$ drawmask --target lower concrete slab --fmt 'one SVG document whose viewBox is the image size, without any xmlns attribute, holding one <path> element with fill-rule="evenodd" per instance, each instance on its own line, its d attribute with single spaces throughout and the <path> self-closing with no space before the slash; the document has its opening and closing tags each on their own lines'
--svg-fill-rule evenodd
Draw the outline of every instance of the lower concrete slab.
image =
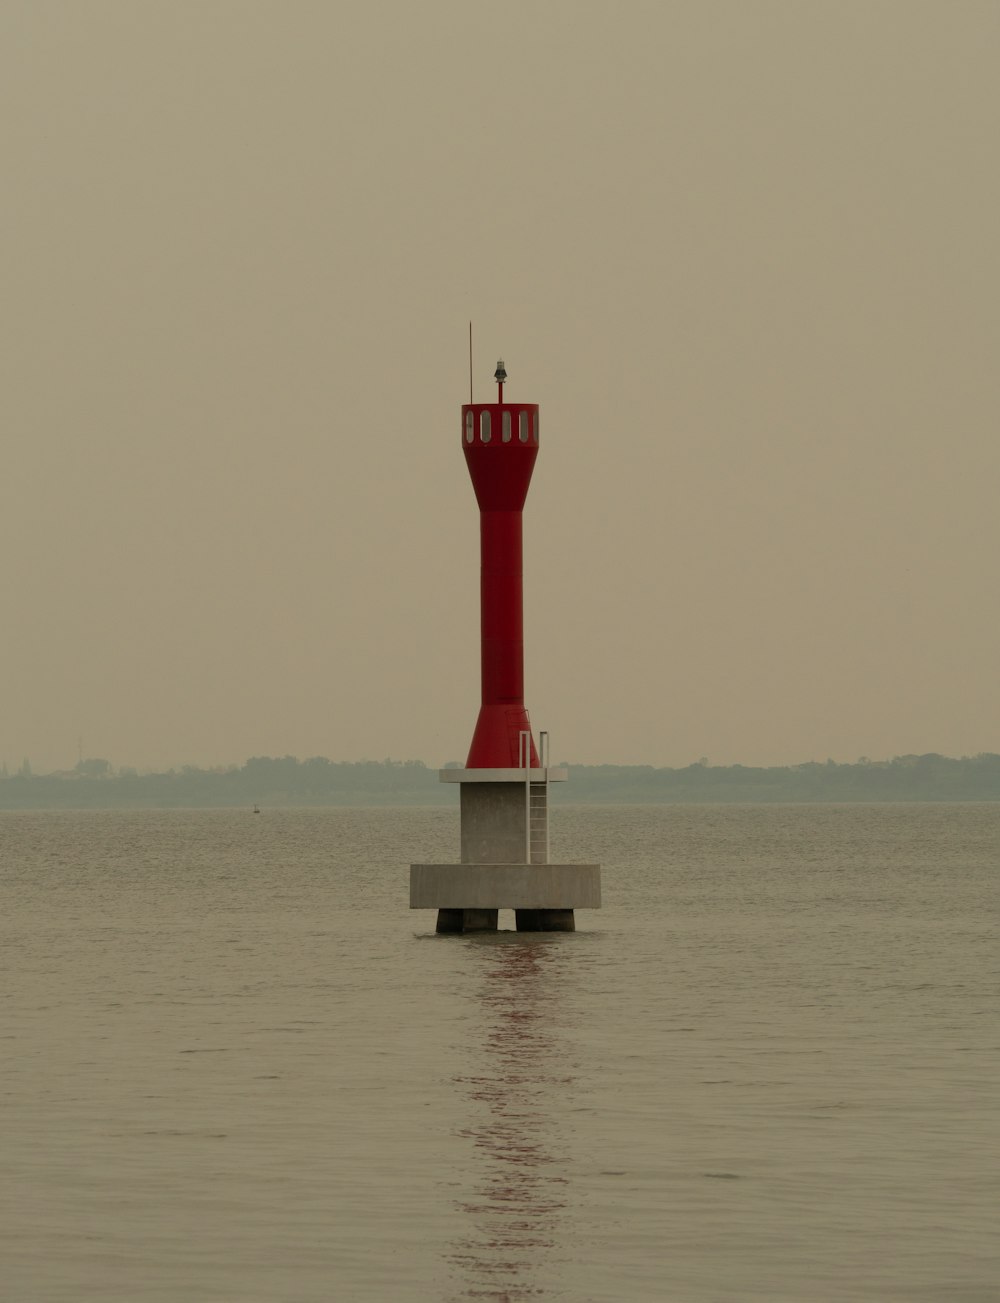
<svg viewBox="0 0 1000 1303">
<path fill-rule="evenodd" d="M 520 910 L 570 910 L 580 908 L 599 908 L 601 903 L 600 866 L 595 864 L 507 864 L 415 864 L 410 866 L 410 908 L 418 908 L 495 910 L 502 908 Z"/>
</svg>

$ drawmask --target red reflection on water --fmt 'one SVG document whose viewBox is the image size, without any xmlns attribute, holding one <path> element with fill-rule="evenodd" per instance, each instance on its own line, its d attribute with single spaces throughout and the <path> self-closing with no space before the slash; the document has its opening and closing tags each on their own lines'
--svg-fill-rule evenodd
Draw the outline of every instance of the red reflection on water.
<svg viewBox="0 0 1000 1303">
<path fill-rule="evenodd" d="M 560 1007 L 559 986 L 546 973 L 558 951 L 551 940 L 531 937 L 476 947 L 487 968 L 477 996 L 482 1010 L 486 1072 L 454 1079 L 481 1119 L 458 1132 L 473 1143 L 471 1160 L 481 1175 L 474 1198 L 457 1203 L 463 1219 L 463 1233 L 449 1257 L 466 1278 L 458 1298 L 508 1303 L 544 1296 L 549 1292 L 531 1279 L 557 1246 L 557 1233 L 565 1199 L 567 1158 L 560 1153 L 559 1112 L 565 1103 L 564 1090 L 573 1080 L 560 1067 L 559 1025 L 566 1012 Z"/>
</svg>

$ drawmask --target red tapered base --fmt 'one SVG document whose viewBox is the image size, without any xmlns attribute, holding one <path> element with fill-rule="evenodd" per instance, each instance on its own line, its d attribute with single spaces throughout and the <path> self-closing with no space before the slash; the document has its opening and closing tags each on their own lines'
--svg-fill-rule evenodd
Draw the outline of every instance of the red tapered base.
<svg viewBox="0 0 1000 1303">
<path fill-rule="evenodd" d="M 519 756 L 519 736 L 522 731 L 530 731 L 530 723 L 525 706 L 482 705 L 466 764 L 466 768 L 516 768 L 523 764 L 523 756 Z M 531 743 L 530 766 L 536 768 L 539 764 L 538 755 L 532 738 Z"/>
</svg>

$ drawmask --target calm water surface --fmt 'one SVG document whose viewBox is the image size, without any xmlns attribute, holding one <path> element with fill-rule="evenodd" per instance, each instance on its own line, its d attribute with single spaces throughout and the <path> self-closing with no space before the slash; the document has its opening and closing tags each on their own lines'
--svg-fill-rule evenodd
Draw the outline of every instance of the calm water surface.
<svg viewBox="0 0 1000 1303">
<path fill-rule="evenodd" d="M 0 1123 L 0 1296 L 9 1303 L 385 1300 L 389 1303 L 541 1300 L 547 1303 L 899 1300 L 993 1303 L 1000 1298 L 1000 939 L 997 922 L 1000 805 L 557 808 L 552 857 L 603 861 L 606 909 L 579 913 L 577 934 L 435 938 L 433 914 L 407 911 L 407 863 L 456 855 L 456 809 L 0 814 Z"/>
</svg>

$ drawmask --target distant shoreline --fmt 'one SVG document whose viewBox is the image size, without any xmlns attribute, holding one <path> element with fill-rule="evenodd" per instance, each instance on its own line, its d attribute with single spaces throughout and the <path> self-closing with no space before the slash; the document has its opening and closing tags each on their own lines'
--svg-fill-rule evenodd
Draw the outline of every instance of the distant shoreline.
<svg viewBox="0 0 1000 1303">
<path fill-rule="evenodd" d="M 164 773 L 140 774 L 129 768 L 116 772 L 106 760 L 84 760 L 69 773 L 34 775 L 27 766 L 15 774 L 0 774 L 0 810 L 227 808 L 249 807 L 300 808 L 335 806 L 445 806 L 454 803 L 454 793 L 438 782 L 437 771 L 418 761 L 332 762 L 323 758 L 255 757 L 238 767 L 205 770 L 190 766 Z M 993 753 L 955 759 L 932 753 L 845 764 L 812 762 L 784 767 L 709 766 L 705 761 L 682 768 L 570 765 L 570 782 L 552 787 L 555 804 L 743 804 L 1000 802 L 1000 755 Z"/>
</svg>

